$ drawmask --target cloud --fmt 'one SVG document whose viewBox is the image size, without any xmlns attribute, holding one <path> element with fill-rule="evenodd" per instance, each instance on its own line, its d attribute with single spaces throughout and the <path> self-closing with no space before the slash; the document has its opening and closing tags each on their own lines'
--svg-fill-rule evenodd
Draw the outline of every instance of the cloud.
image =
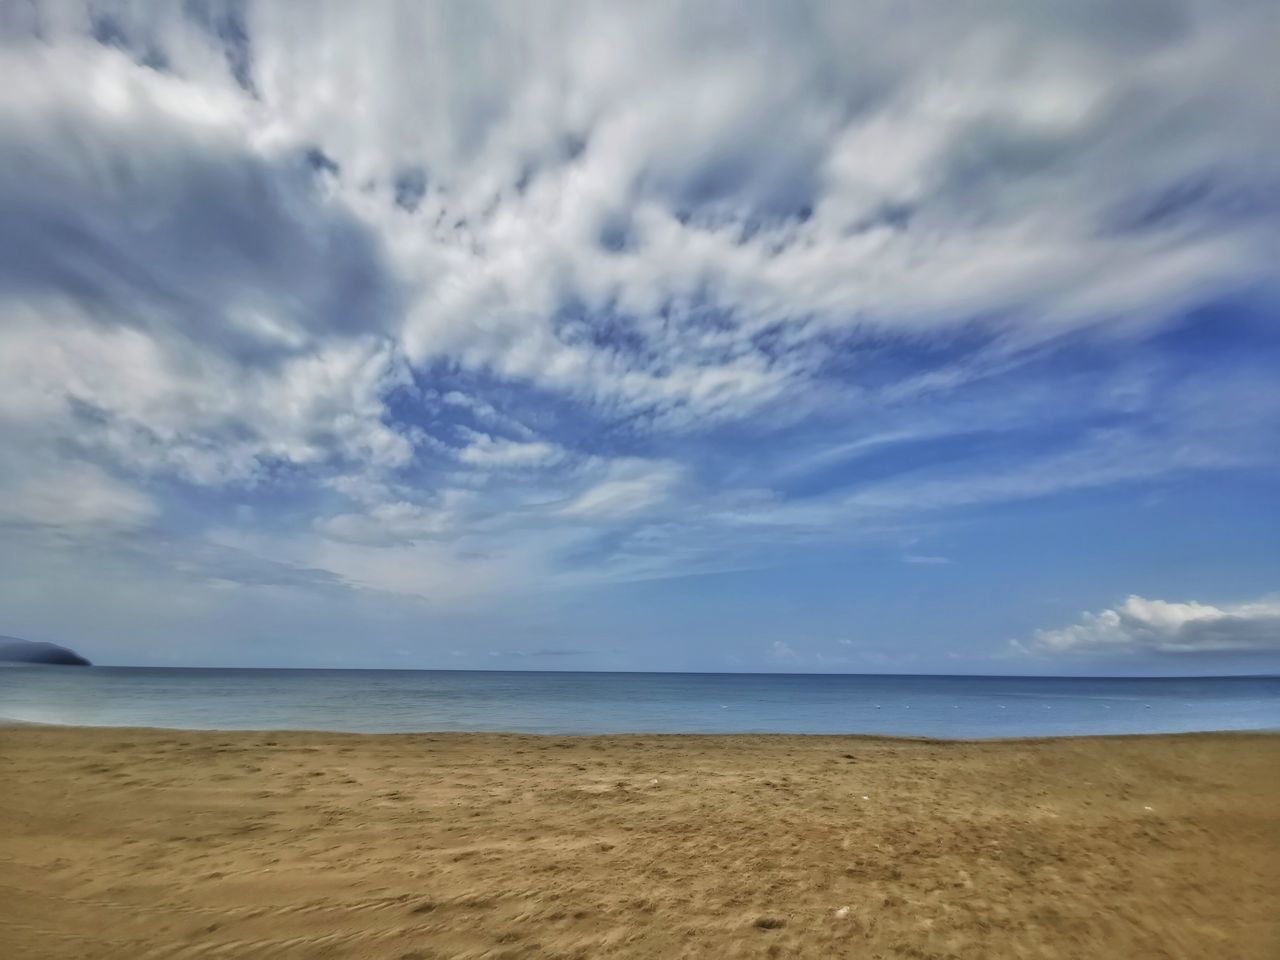
<svg viewBox="0 0 1280 960">
<path fill-rule="evenodd" d="M 563 658 L 587 655 L 588 651 L 572 649 L 543 648 L 532 650 L 504 650 L 490 651 L 488 656 L 504 658 Z"/>
<path fill-rule="evenodd" d="M 128 471 L 174 476 L 199 485 L 257 482 L 280 466 L 314 466 L 338 459 L 376 464 L 404 463 L 411 444 L 383 420 L 382 396 L 405 376 L 396 347 L 380 334 L 399 311 L 397 285 L 380 255 L 377 235 L 324 187 L 297 146 L 256 143 L 253 101 L 227 78 L 209 40 L 167 51 L 161 36 L 128 44 L 133 28 L 123 16 L 117 43 L 97 44 L 79 32 L 114 20 L 84 18 L 68 6 L 65 18 L 49 12 L 43 38 L 6 44 L 0 55 L 12 80 L 0 94 L 0 354 L 0 373 L 7 383 L 0 420 L 33 432 L 85 461 L 106 460 Z M 130 56 L 145 46 L 173 69 L 142 65 Z"/>
<path fill-rule="evenodd" d="M 457 455 L 463 463 L 479 468 L 506 469 L 533 468 L 552 465 L 564 458 L 564 451 L 552 444 L 541 441 L 518 441 L 499 438 L 471 431 L 469 442 Z"/>
<path fill-rule="evenodd" d="M 397 542 L 410 542 L 423 539 L 438 539 L 454 531 L 461 519 L 459 504 L 442 503 L 432 507 L 401 500 L 371 503 L 363 512 L 335 514 L 319 518 L 314 525 L 316 530 L 328 539 L 358 543 L 387 544 Z"/>
<path fill-rule="evenodd" d="M 1038 631 L 1029 644 L 1017 646 L 1023 652 L 1041 655 L 1130 655 L 1140 653 L 1179 655 L 1243 652 L 1268 652 L 1280 650 L 1280 599 L 1269 597 L 1253 602 L 1219 607 L 1195 602 L 1170 602 L 1131 595 L 1121 605 L 1094 613 L 1084 613 L 1079 623 L 1059 629 Z"/>
<path fill-rule="evenodd" d="M 441 359 L 547 388 L 609 411 L 646 411 L 670 427 L 745 417 L 782 397 L 798 397 L 822 369 L 833 338 L 878 329 L 915 334 L 991 316 L 1026 340 L 1102 323 L 1159 321 L 1206 297 L 1265 277 L 1276 228 L 1269 206 L 1275 109 L 1259 90 L 1274 28 L 1248 11 L 1197 17 L 1191 4 L 1153 4 L 1124 24 L 1037 7 L 1004 18 L 942 8 L 899 38 L 892 4 L 811 4 L 793 17 L 759 5 L 731 22 L 718 11 L 657 2 L 642 11 L 593 5 L 510 14 L 502 5 L 472 4 L 464 17 L 432 7 L 245 6 L 234 44 L 199 17 L 86 7 L 41 23 L 38 41 L 7 46 L 6 168 L 38 172 L 7 186 L 15 279 L 83 289 L 155 331 L 176 308 L 208 316 L 185 329 L 249 357 L 299 349 L 318 335 L 386 330 L 415 366 Z"/>
<path fill-rule="evenodd" d="M 943 556 L 909 553 L 902 555 L 902 562 L 915 565 L 948 565 L 954 563 L 951 559 Z"/>
<path fill-rule="evenodd" d="M 788 642 L 778 640 L 772 643 L 769 649 L 770 657 L 775 661 L 782 663 L 792 663 L 797 662 L 800 658 L 798 653 Z"/>
<path fill-rule="evenodd" d="M 796 401 L 819 374 L 836 337 L 874 328 L 912 333 L 997 315 L 1028 339 L 1107 321 L 1168 316 L 1215 291 L 1263 277 L 1276 222 L 1255 201 L 1270 189 L 1268 99 L 1248 96 L 1270 29 L 1244 12 L 1205 19 L 1162 3 L 1118 26 L 1052 11 L 993 19 L 942 9 L 894 42 L 892 5 L 809 5 L 794 18 L 760 6 L 730 24 L 719 12 L 659 3 L 637 12 L 600 5 L 510 14 L 500 5 L 475 4 L 464 18 L 433 8 L 247 5 L 230 30 L 212 30 L 207 17 L 74 5 L 32 27 L 32 42 L 6 46 L 8 84 L 0 124 L 13 169 L 35 173 L 3 184 L 13 288 L 77 290 L 102 313 L 170 342 L 183 314 L 182 335 L 255 365 L 308 348 L 320 337 L 384 330 L 415 366 L 441 360 L 542 386 L 607 411 L 647 411 L 659 424 L 687 428 L 755 413 L 783 396 Z"/>
<path fill-rule="evenodd" d="M 778 546 L 871 535 L 914 517 L 1197 470 L 1240 468 L 1270 456 L 1280 400 L 1263 378 L 1193 377 L 1122 363 L 1091 379 L 1045 359 L 1074 348 L 1109 356 L 1177 325 L 1192 307 L 1274 282 L 1280 106 L 1266 96 L 1278 28 L 1261 6 L 1158 2 L 1124 6 L 1030 4 L 998 14 L 944 4 L 903 31 L 896 3 L 562 5 L 186 4 L 71 3 L 17 8 L 0 59 L 0 492 L 5 519 L 96 537 L 104 558 L 153 536 L 203 584 L 218 563 L 343 590 L 393 591 L 440 605 L 493 594 L 778 563 Z"/>
<path fill-rule="evenodd" d="M 9 525 L 41 527 L 76 536 L 134 530 L 143 527 L 157 516 L 159 509 L 153 499 L 98 467 L 87 463 L 60 463 L 40 462 L 29 458 L 19 465 L 12 463 L 0 466 L 0 525 Z"/>
<path fill-rule="evenodd" d="M 618 459 L 607 465 L 606 477 L 583 491 L 562 508 L 562 513 L 567 516 L 587 519 L 617 517 L 635 514 L 662 503 L 681 480 L 681 469 L 675 464 L 651 463 L 637 459 Z"/>
</svg>

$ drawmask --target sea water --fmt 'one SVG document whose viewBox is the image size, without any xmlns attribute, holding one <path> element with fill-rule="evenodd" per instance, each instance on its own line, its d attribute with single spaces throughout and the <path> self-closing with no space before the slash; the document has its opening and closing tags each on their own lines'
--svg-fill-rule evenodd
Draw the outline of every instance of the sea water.
<svg viewBox="0 0 1280 960">
<path fill-rule="evenodd" d="M 772 732 L 877 734 L 945 738 L 977 738 L 1234 730 L 1280 729 L 1280 676 L 1177 679 L 755 674 L 212 669 L 22 666 L 0 669 L 0 719 L 42 723 L 204 729 L 304 729 L 359 732 L 490 731 L 567 734 Z"/>
</svg>

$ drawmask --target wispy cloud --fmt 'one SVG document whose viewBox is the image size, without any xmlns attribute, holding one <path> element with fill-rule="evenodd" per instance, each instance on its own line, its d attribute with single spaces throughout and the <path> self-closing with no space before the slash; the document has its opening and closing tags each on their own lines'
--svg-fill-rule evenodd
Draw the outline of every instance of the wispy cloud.
<svg viewBox="0 0 1280 960">
<path fill-rule="evenodd" d="M 944 556 L 914 553 L 905 553 L 901 558 L 904 563 L 918 565 L 948 565 L 954 562 L 949 558 Z"/>
<path fill-rule="evenodd" d="M 667 463 L 650 463 L 638 460 L 616 460 L 608 466 L 605 478 L 587 488 L 564 507 L 562 512 L 567 516 L 585 518 L 605 518 L 631 515 L 659 504 L 669 496 L 680 480 L 681 470 L 678 465 Z"/>
<path fill-rule="evenodd" d="M 785 641 L 778 640 L 772 643 L 769 649 L 770 656 L 777 662 L 788 664 L 794 664 L 800 660 L 800 656 L 791 644 Z"/>
<path fill-rule="evenodd" d="M 471 3 L 462 18 L 436 5 L 233 3 L 218 28 L 195 6 L 73 2 L 7 13 L 0 67 L 0 520 L 95 542 L 78 577 L 148 537 L 179 557 L 238 551 L 277 571 L 316 571 L 336 591 L 393 592 L 442 608 L 484 597 L 767 566 L 789 551 L 879 537 L 907 563 L 942 564 L 947 558 L 904 548 L 904 528 L 992 505 L 1275 462 L 1280 397 L 1266 364 L 1237 351 L 1229 374 L 1154 354 L 1192 309 L 1233 295 L 1270 296 L 1280 235 L 1274 164 L 1280 133 L 1270 67 L 1280 28 L 1260 5 L 1148 4 L 1117 17 L 1032 5 L 999 16 L 948 3 L 904 29 L 893 3 L 734 7 L 656 2 L 639 6 Z"/>
</svg>

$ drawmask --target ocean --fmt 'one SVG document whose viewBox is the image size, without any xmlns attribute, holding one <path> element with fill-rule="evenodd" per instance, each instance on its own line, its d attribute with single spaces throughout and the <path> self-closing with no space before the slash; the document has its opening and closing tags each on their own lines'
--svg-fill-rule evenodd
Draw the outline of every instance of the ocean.
<svg viewBox="0 0 1280 960">
<path fill-rule="evenodd" d="M 304 729 L 356 732 L 490 731 L 567 734 L 646 733 L 835 733 L 964 738 L 1280 729 L 1280 677 L 1166 679 L 841 675 L 222 669 L 21 666 L 0 669 L 0 718 L 25 722 L 102 726 L 144 726 L 190 729 Z"/>
</svg>

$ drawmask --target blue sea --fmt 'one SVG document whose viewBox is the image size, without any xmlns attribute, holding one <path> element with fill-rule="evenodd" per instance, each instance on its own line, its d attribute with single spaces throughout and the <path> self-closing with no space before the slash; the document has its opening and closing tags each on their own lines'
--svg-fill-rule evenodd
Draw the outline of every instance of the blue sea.
<svg viewBox="0 0 1280 960">
<path fill-rule="evenodd" d="M 1280 677 L 1166 679 L 836 675 L 207 669 L 24 666 L 0 669 L 0 718 L 37 723 L 201 729 L 303 729 L 358 732 L 492 731 L 563 734 L 780 732 L 877 734 L 945 738 L 977 738 L 1234 730 L 1280 729 Z"/>
</svg>

